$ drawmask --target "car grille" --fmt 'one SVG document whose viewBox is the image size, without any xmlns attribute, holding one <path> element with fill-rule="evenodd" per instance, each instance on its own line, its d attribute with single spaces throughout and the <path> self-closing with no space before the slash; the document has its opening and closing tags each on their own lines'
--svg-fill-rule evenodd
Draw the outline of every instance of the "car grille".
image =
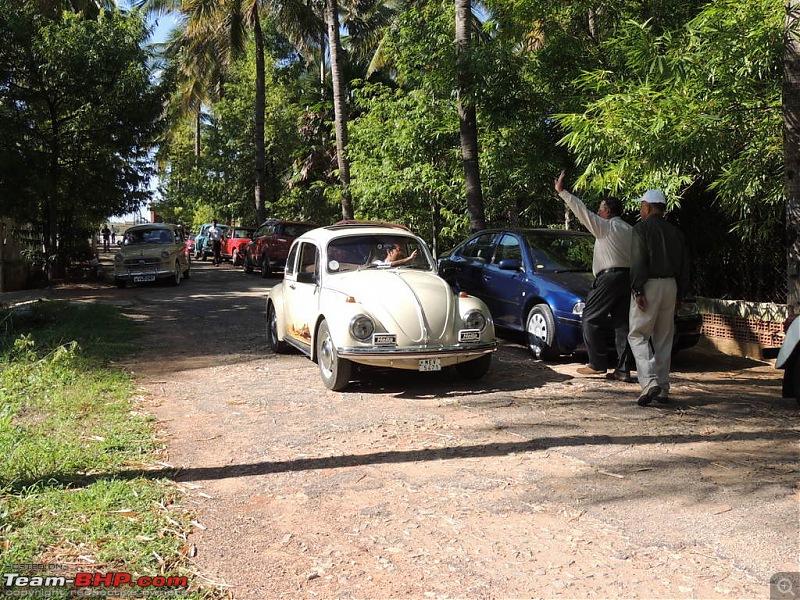
<svg viewBox="0 0 800 600">
<path fill-rule="evenodd" d="M 128 259 L 124 261 L 124 266 L 129 269 L 151 269 L 158 270 L 161 265 L 161 260 L 158 258 L 139 258 L 135 259 Z"/>
</svg>

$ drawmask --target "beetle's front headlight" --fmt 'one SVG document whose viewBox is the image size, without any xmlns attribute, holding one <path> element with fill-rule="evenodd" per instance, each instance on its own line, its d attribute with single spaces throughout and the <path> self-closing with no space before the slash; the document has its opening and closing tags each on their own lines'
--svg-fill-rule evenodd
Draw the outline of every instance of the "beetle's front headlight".
<svg viewBox="0 0 800 600">
<path fill-rule="evenodd" d="M 124 257 L 121 253 L 117 253 L 114 259 L 116 264 L 122 264 L 124 261 Z"/>
<path fill-rule="evenodd" d="M 167 250 L 163 250 L 160 254 L 161 258 L 166 260 L 167 259 L 169 258 L 169 253 Z"/>
<path fill-rule="evenodd" d="M 365 315 L 361 314 L 355 316 L 350 323 L 350 331 L 352 336 L 359 341 L 366 342 L 372 337 L 375 329 L 372 319 Z"/>
<path fill-rule="evenodd" d="M 575 304 L 572 309 L 572 313 L 576 315 L 582 315 L 585 306 L 585 302 L 582 301 Z"/>
<path fill-rule="evenodd" d="M 465 327 L 469 329 L 475 329 L 482 330 L 485 328 L 487 320 L 483 313 L 477 310 L 471 310 L 465 315 L 464 320 Z"/>
</svg>

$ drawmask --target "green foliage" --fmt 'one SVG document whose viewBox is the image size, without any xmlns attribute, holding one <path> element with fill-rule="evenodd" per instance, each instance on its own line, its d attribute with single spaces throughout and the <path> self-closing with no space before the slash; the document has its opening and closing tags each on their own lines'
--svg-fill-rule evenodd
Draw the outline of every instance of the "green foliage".
<svg viewBox="0 0 800 600">
<path fill-rule="evenodd" d="M 213 110 L 201 118 L 201 156 L 195 157 L 194 141 L 196 121 L 177 123 L 168 144 L 161 149 L 165 167 L 161 174 L 162 184 L 162 199 L 157 203 L 158 210 L 194 227 L 215 217 L 223 221 L 257 225 L 254 198 L 254 122 L 253 107 L 255 102 L 253 45 L 249 44 L 247 53 L 235 61 L 229 70 L 221 98 L 213 103 Z M 301 134 L 297 126 L 304 110 L 297 100 L 299 95 L 297 65 L 293 63 L 280 63 L 280 56 L 270 56 L 266 76 L 265 128 L 268 199 L 270 216 L 293 218 L 309 218 L 309 212 L 300 199 L 287 200 L 283 198 L 295 155 L 299 151 Z"/>
<path fill-rule="evenodd" d="M 142 18 L 136 13 L 126 15 L 119 11 L 102 11 L 95 20 L 66 10 L 53 19 L 36 14 L 32 3 L 0 0 L 0 85 L 3 91 L 0 115 L 0 156 L 4 165 L 4 176 L 0 178 L 0 214 L 33 223 L 45 236 L 49 256 L 56 253 L 64 260 L 72 255 L 93 229 L 110 215 L 122 215 L 143 203 L 149 196 L 149 152 L 158 129 L 161 98 L 159 91 L 151 82 L 147 54 L 140 47 L 147 34 Z"/>
<path fill-rule="evenodd" d="M 618 36 L 606 43 L 606 50 L 625 66 L 615 71 L 597 70 L 585 74 L 578 83 L 581 90 L 598 99 L 589 102 L 583 113 L 561 114 L 558 121 L 569 131 L 562 140 L 585 169 L 577 185 L 599 192 L 607 191 L 631 198 L 654 186 L 666 190 L 672 204 L 678 206 L 706 188 L 715 192 L 738 232 L 744 239 L 761 239 L 772 232 L 774 223 L 780 220 L 783 206 L 782 187 L 781 94 L 782 3 L 778 0 L 729 0 L 709 4 L 681 29 L 658 33 L 651 23 L 627 22 L 621 25 Z"/>
<path fill-rule="evenodd" d="M 349 149 L 353 179 L 352 189 L 358 218 L 401 222 L 424 237 L 452 243 L 468 232 L 467 216 L 462 202 L 463 174 L 458 157 L 458 131 L 457 114 L 450 99 L 437 100 L 422 90 L 393 90 L 385 86 L 365 84 L 355 91 L 356 106 L 363 109 L 361 116 L 351 123 Z"/>
</svg>

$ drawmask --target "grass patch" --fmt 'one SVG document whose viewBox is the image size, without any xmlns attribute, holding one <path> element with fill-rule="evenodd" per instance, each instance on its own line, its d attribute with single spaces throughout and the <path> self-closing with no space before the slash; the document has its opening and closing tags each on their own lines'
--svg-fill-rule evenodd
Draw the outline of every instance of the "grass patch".
<svg viewBox="0 0 800 600">
<path fill-rule="evenodd" d="M 0 314 L 0 567 L 3 573 L 72 577 L 77 572 L 128 572 L 136 576 L 186 575 L 191 588 L 180 592 L 182 598 L 217 598 L 216 592 L 201 589 L 185 570 L 186 534 L 190 528 L 190 515 L 178 505 L 179 493 L 169 479 L 147 477 L 147 466 L 157 462 L 159 449 L 150 418 L 137 411 L 133 399 L 136 390 L 130 375 L 111 366 L 109 362 L 136 349 L 137 326 L 110 305 L 94 304 L 78 306 L 60 302 L 42 302 L 30 306 L 22 315 L 7 310 Z M 48 588 L 48 597 L 67 598 L 76 590 Z M 42 571 L 42 567 L 21 569 L 20 565 L 62 565 L 60 569 Z M 11 591 L 0 584 L 0 594 Z"/>
</svg>

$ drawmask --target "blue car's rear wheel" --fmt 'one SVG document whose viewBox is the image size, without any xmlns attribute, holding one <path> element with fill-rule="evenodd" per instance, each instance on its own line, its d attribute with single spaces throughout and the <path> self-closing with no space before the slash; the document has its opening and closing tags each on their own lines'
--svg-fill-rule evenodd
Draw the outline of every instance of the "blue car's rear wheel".
<svg viewBox="0 0 800 600">
<path fill-rule="evenodd" d="M 526 339 L 528 347 L 532 353 L 537 359 L 546 360 L 552 360 L 558 357 L 560 353 L 557 342 L 554 317 L 551 310 L 547 304 L 542 303 L 532 307 L 526 319 Z"/>
</svg>

